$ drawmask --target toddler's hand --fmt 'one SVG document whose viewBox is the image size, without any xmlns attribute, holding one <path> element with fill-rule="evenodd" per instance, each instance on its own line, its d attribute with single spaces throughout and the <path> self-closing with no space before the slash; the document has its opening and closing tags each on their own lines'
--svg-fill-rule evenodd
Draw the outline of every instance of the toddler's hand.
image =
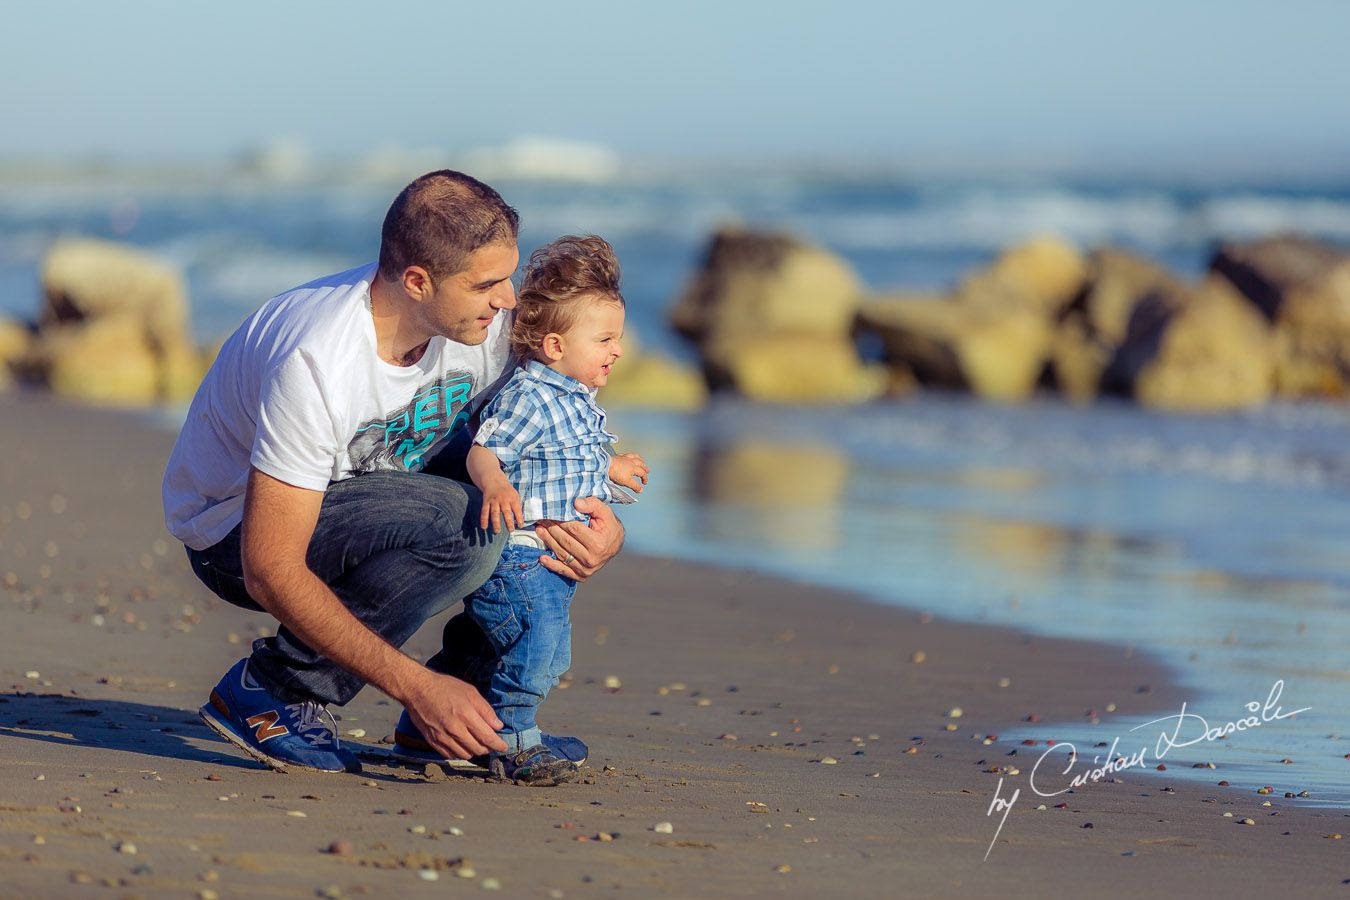
<svg viewBox="0 0 1350 900">
<path fill-rule="evenodd" d="M 650 469 L 641 456 L 634 452 L 617 455 L 611 458 L 609 469 L 609 479 L 626 488 L 630 488 L 641 493 L 648 480 Z"/>
<path fill-rule="evenodd" d="M 510 529 L 523 527 L 524 520 L 520 494 L 504 478 L 501 482 L 484 490 L 480 526 L 486 530 L 491 522 L 494 531 L 500 533 L 504 527 Z"/>
</svg>

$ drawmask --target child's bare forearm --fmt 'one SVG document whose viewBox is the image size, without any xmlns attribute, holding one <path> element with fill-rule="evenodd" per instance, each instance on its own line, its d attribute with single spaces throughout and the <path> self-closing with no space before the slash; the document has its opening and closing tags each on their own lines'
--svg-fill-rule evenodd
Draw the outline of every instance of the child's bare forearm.
<svg viewBox="0 0 1350 900">
<path fill-rule="evenodd" d="M 471 448 L 468 455 L 466 465 L 469 475 L 473 482 L 481 491 L 485 491 L 506 481 L 506 476 L 502 469 L 501 464 L 494 452 L 480 444 L 474 444 Z"/>
</svg>

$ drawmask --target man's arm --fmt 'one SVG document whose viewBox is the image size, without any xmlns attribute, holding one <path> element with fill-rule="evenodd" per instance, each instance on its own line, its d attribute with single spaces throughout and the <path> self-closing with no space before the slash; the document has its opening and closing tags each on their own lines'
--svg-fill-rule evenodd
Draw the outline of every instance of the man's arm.
<svg viewBox="0 0 1350 900">
<path fill-rule="evenodd" d="M 537 526 L 536 532 L 557 558 L 543 556 L 540 561 L 545 568 L 578 581 L 584 581 L 600 569 L 621 550 L 624 537 L 624 526 L 607 504 L 594 496 L 575 501 L 574 508 L 590 517 L 589 522 L 571 521 Z"/>
<path fill-rule="evenodd" d="M 406 708 L 431 746 L 451 757 L 465 758 L 506 747 L 494 732 L 502 725 L 478 691 L 463 681 L 435 673 L 400 652 L 354 617 L 325 583 L 310 571 L 305 560 L 322 504 L 323 492 L 294 487 L 251 467 L 246 488 L 242 533 L 242 560 L 246 586 L 251 597 L 312 648 L 386 693 Z"/>
</svg>

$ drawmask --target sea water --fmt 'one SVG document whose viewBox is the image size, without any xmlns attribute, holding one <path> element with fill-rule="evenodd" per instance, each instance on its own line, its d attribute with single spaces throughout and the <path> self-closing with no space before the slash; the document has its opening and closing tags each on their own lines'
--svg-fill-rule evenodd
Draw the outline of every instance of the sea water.
<svg viewBox="0 0 1350 900">
<path fill-rule="evenodd" d="M 1309 790 L 1313 804 L 1350 801 L 1350 405 L 1282 405 L 1222 416 L 1159 416 L 1113 400 L 1082 409 L 1048 398 L 1014 408 L 985 405 L 966 397 L 925 392 L 911 399 L 844 409 L 763 407 L 724 397 L 696 416 L 616 409 L 612 421 L 626 448 L 642 451 L 655 471 L 641 502 L 625 511 L 631 549 L 742 567 L 862 593 L 876 601 L 1031 633 L 1104 641 L 1118 652 L 1152 653 L 1175 673 L 1191 711 L 1217 728 L 1243 717 L 1283 681 L 1282 708 L 1303 713 L 1169 753 L 1169 777 L 1224 778 L 1240 789 Z M 788 230 L 843 254 L 873 290 L 942 288 L 1013 241 L 1054 232 L 1086 248 L 1106 243 L 1131 249 L 1190 277 L 1201 273 L 1218 242 L 1297 229 L 1339 244 L 1350 243 L 1350 184 L 1206 184 L 1120 179 L 998 179 L 772 173 L 724 175 L 704 171 L 626 178 L 603 184 L 504 182 L 497 185 L 522 214 L 524 251 L 563 233 L 597 232 L 611 239 L 623 260 L 630 326 L 644 345 L 690 360 L 693 352 L 665 327 L 667 310 L 696 266 L 714 227 L 733 224 Z M 374 258 L 383 211 L 400 184 L 357 179 L 276 185 L 245 178 L 155 180 L 111 176 L 48 183 L 0 183 L 0 311 L 27 318 L 36 310 L 40 254 L 60 235 L 87 235 L 128 241 L 176 263 L 187 274 L 197 338 L 223 337 L 266 296 Z M 1155 746 L 1164 724 L 1108 714 L 1104 695 L 1095 725 L 1087 719 L 1002 730 L 1006 739 L 1054 737 L 1077 745 L 1084 767 L 1118 736 L 1121 754 Z M 1220 770 L 1190 769 L 1192 762 L 1214 762 Z M 1116 685 L 1119 697 L 1141 688 Z"/>
<path fill-rule="evenodd" d="M 1143 747 L 1174 776 L 1312 794 L 1307 802 L 1342 804 L 1350 795 L 1350 558 L 1345 549 L 1350 507 L 1350 407 L 1282 406 L 1220 417 L 1167 417 L 1111 401 L 1084 410 L 1048 400 L 1017 408 L 995 408 L 962 397 L 922 395 L 912 400 L 844 410 L 771 409 L 723 399 L 704 415 L 681 417 L 618 410 L 613 421 L 626 446 L 643 451 L 654 470 L 640 503 L 623 511 L 631 547 L 846 588 L 886 603 L 1028 633 L 1105 642 L 1121 653 L 1148 653 L 1168 666 L 1182 687 L 1189 718 L 1144 725 L 1156 717 L 1179 715 L 1180 705 L 1140 717 L 1110 715 L 1107 706 L 1148 686 L 1113 684 L 1080 720 L 1001 728 L 1003 739 L 1073 742 L 1081 772 L 1119 736 L 1118 752 L 1128 756 Z M 1247 703 L 1264 704 L 1282 680 L 1282 712 L 1308 711 L 1214 740 L 1200 735 L 1251 715 Z M 1045 748 L 1020 751 L 1023 772 Z M 1061 770 L 1068 760 L 1056 754 L 1043 771 Z M 1163 732 L 1183 746 L 1159 748 Z M 896 668 L 911 663 L 895 649 Z M 1218 771 L 1190 768 L 1213 761 Z"/>
</svg>

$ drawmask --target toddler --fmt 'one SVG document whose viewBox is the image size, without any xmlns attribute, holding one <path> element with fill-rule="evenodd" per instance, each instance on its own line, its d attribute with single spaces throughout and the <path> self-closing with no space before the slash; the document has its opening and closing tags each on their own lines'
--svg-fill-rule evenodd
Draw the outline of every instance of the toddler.
<svg viewBox="0 0 1350 900">
<path fill-rule="evenodd" d="M 500 656 L 486 696 L 505 727 L 499 732 L 509 749 L 488 759 L 492 774 L 526 784 L 551 784 L 570 779 L 578 768 L 543 745 L 535 710 L 570 664 L 570 605 L 577 583 L 542 566 L 539 559 L 549 551 L 532 528 L 539 522 L 587 519 L 572 504 L 581 498 L 596 497 L 608 502 L 632 502 L 648 480 L 648 467 L 637 453 L 613 455 L 609 446 L 618 439 L 605 429 L 606 415 L 594 399 L 621 355 L 625 313 L 618 262 L 609 244 L 601 238 L 567 236 L 533 253 L 520 288 L 511 337 L 513 353 L 522 365 L 486 408 L 467 460 L 470 477 L 483 493 L 482 528 L 511 528 L 510 540 L 492 577 L 464 602 L 468 613 L 482 628 Z"/>
</svg>

